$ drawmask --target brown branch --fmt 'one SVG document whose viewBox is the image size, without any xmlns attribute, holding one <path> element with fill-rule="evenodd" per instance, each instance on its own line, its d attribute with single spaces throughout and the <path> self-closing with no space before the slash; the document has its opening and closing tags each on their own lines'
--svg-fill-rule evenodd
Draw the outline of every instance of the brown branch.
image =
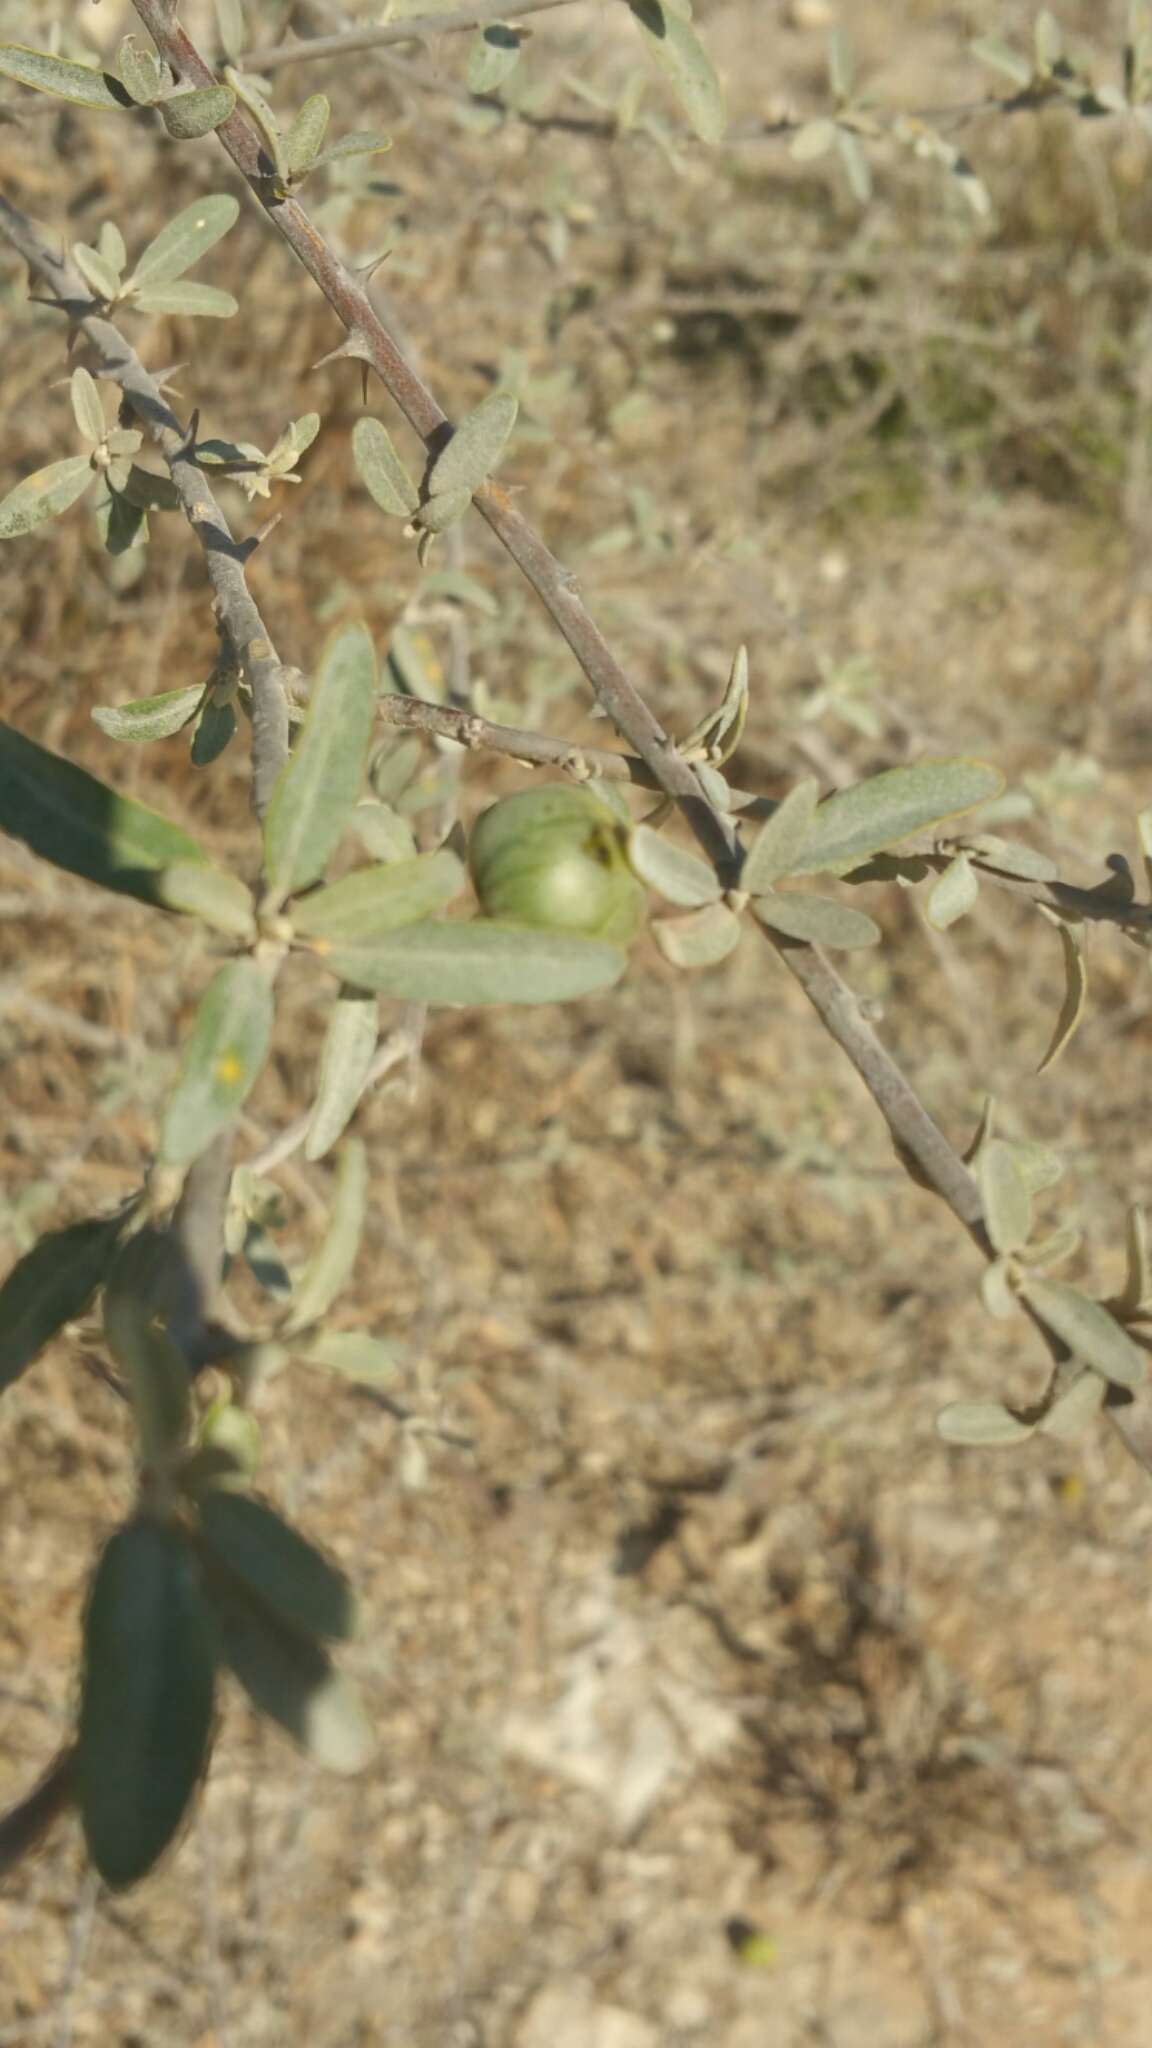
<svg viewBox="0 0 1152 2048">
<path fill-rule="evenodd" d="M 253 796 L 257 816 L 262 816 L 288 750 L 289 713 L 282 668 L 263 618 L 247 586 L 244 564 L 251 547 L 237 542 L 192 452 L 188 435 L 170 408 L 161 389 L 117 326 L 95 312 L 91 290 L 70 261 L 55 254 L 27 216 L 0 194 L 0 231 L 93 349 L 100 371 L 122 389 L 141 425 L 164 457 L 181 507 L 203 551 L 218 625 L 228 653 L 248 678 L 252 695 Z"/>
<path fill-rule="evenodd" d="M 375 27 L 353 28 L 330 35 L 260 48 L 244 53 L 244 64 L 250 69 L 266 72 L 289 65 L 415 41 L 426 41 L 435 35 L 513 22 L 572 3 L 574 0 L 519 0 L 519 4 L 505 5 L 496 0 L 494 4 L 482 4 L 448 14 L 415 16 L 399 22 Z"/>
</svg>

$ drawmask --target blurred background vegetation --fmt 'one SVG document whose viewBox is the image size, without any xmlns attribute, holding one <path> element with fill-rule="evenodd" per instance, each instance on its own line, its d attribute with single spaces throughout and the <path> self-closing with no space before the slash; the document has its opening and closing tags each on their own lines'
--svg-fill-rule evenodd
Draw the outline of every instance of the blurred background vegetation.
<svg viewBox="0 0 1152 2048">
<path fill-rule="evenodd" d="M 1041 1387 L 1045 1363 L 1023 1326 L 988 1321 L 971 1247 L 899 1171 L 868 1099 L 757 947 L 703 976 L 678 977 L 645 942 L 622 991 L 563 1011 L 433 1017 L 421 1064 L 361 1111 L 376 1183 L 370 1234 L 342 1319 L 395 1340 L 397 1377 L 380 1397 L 293 1369 L 261 1396 L 268 1489 L 349 1567 L 370 1618 L 358 1662 L 383 1738 L 369 1781 L 321 1780 L 235 1701 L 194 1833 L 141 1894 L 97 1910 L 67 1829 L 0 1900 L 0 2042 L 547 2048 L 1128 2044 L 1142 2037 L 1152 1984 L 1147 1945 L 1148 1484 L 1110 1438 L 989 1457 L 946 1450 L 932 1429 L 944 1399 Z M 1011 86 L 970 57 L 973 36 L 1030 43 L 1029 6 L 920 0 L 697 0 L 696 19 L 726 85 L 735 140 L 706 151 L 651 73 L 634 133 L 610 132 L 643 53 L 622 8 L 578 3 L 529 22 L 521 114 L 478 105 L 466 89 L 467 37 L 276 74 L 277 107 L 327 89 L 340 126 L 388 128 L 393 152 L 328 178 L 317 211 L 348 261 L 388 254 L 372 290 L 450 413 L 502 382 L 521 396 L 521 427 L 504 468 L 662 720 L 685 731 L 717 695 L 738 641 L 750 646 L 754 706 L 733 779 L 772 796 L 813 771 L 828 788 L 930 751 L 977 752 L 1010 776 L 1015 823 L 1076 882 L 1100 882 L 1148 799 L 1152 633 L 1152 139 L 1137 119 L 988 109 Z M 332 624 L 363 614 L 407 686 L 554 732 L 601 741 L 573 663 L 479 521 L 469 520 L 425 575 L 355 480 L 348 440 L 361 403 L 354 366 L 310 367 L 340 340 L 333 319 L 251 204 L 199 274 L 240 297 L 234 321 L 133 320 L 132 339 L 207 432 L 270 447 L 289 418 L 315 408 L 324 424 L 251 575 L 283 656 L 308 669 Z M 1063 1064 L 1035 1078 L 1062 986 L 1056 935 L 1002 897 L 940 937 L 902 891 L 865 891 L 887 943 L 851 968 L 896 1052 L 957 1141 L 993 1091 L 1010 1134 L 1051 1140 L 1069 1162 L 1052 1214 L 1083 1224 L 1085 1284 L 1118 1286 L 1124 1202 L 1147 1195 L 1147 970 L 1114 934 L 1095 939 L 1089 1017 Z M 7 1104 L 0 1231 L 7 1263 L 45 1226 L 111 1203 L 137 1185 L 183 1030 L 211 966 L 210 944 L 49 871 L 0 846 L 0 1048 Z M 208 675 L 215 643 L 200 557 L 175 521 L 157 520 L 147 560 L 110 563 L 84 510 L 0 555 L 3 717 L 192 825 L 239 866 L 255 853 L 240 748 L 200 772 L 181 741 L 116 749 L 90 711 Z M 5 1398 L 0 1798 L 26 1786 L 67 1726 L 82 1588 L 94 1549 L 131 1498 L 131 1446 L 118 1408 L 70 1341 Z M 172 146 L 146 117 L 105 119 L 3 91 L 0 181 L 50 231 L 87 242 L 112 217 L 133 251 L 196 194 L 237 187 L 214 144 Z M 827 110 L 827 33 L 839 15 L 876 106 L 930 115 L 975 166 L 992 200 L 983 220 L 947 171 L 886 140 L 868 146 L 875 193 L 862 207 L 833 158 L 796 162 L 773 122 Z M 62 327 L 1 261 L 3 485 L 72 447 Z M 323 1017 L 302 973 L 245 1132 L 257 1150 L 306 1100 Z M 0 37 L 108 55 L 134 23 L 130 7 L 0 4 Z M 329 1167 L 285 1169 L 283 1254 L 302 1258 L 324 1217 Z M 1125 6 L 1061 5 L 1073 49 L 1118 80 Z M 467 763 L 465 807 L 524 780 L 513 766 Z M 224 487 L 245 531 L 269 513 Z M 293 10 L 251 4 L 266 38 Z M 430 804 L 448 757 L 428 753 Z M 180 10 L 203 42 L 208 8 Z"/>
</svg>

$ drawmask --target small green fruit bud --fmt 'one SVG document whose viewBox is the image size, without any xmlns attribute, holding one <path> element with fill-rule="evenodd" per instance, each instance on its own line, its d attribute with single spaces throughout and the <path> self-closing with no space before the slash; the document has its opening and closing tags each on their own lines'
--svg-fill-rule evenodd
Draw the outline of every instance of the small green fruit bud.
<svg viewBox="0 0 1152 2048">
<path fill-rule="evenodd" d="M 635 936 L 644 915 L 645 891 L 627 863 L 627 823 L 590 791 L 574 785 L 548 785 L 528 789 L 497 802 L 480 817 L 469 840 L 469 863 L 476 892 L 485 915 L 502 921 L 577 933 L 625 945 Z"/>
</svg>

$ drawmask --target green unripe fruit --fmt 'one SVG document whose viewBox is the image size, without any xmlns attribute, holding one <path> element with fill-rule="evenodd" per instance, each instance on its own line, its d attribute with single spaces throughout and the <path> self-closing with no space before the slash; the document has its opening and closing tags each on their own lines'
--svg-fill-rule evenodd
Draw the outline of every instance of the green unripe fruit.
<svg viewBox="0 0 1152 2048">
<path fill-rule="evenodd" d="M 628 864 L 626 849 L 629 825 L 590 790 L 569 784 L 527 789 L 497 802 L 480 817 L 470 837 L 469 864 L 477 895 L 485 915 L 502 921 L 579 934 L 625 945 L 635 936 L 644 915 L 645 891 Z"/>
</svg>

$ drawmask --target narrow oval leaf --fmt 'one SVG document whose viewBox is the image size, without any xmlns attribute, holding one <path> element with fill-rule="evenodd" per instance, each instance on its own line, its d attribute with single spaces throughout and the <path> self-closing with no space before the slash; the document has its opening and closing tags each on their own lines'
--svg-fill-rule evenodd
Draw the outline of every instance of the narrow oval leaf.
<svg viewBox="0 0 1152 2048">
<path fill-rule="evenodd" d="M 313 168 L 321 167 L 360 156 L 380 154 L 389 151 L 393 145 L 391 137 L 379 131 L 351 131 L 325 147 L 320 153 Z"/>
<path fill-rule="evenodd" d="M 89 1853 L 102 1879 L 117 1890 L 135 1883 L 150 1870 L 178 1830 L 203 1771 L 210 1743 L 215 1675 L 215 1638 L 193 1553 L 177 1531 L 140 1518 L 117 1532 L 106 1546 L 93 1578 L 84 1625 L 84 1662 L 75 1784 Z"/>
<path fill-rule="evenodd" d="M 324 94 L 318 93 L 309 97 L 299 110 L 283 138 L 284 162 L 290 176 L 295 179 L 301 179 L 314 164 L 322 145 L 331 114 L 331 104 Z"/>
<path fill-rule="evenodd" d="M 818 801 L 818 784 L 815 778 L 807 778 L 787 793 L 763 825 L 748 849 L 740 874 L 740 887 L 751 895 L 762 894 L 793 872 L 811 828 Z"/>
<path fill-rule="evenodd" d="M 77 242 L 72 248 L 73 261 L 86 282 L 99 298 L 109 301 L 117 297 L 121 277 L 99 251 Z"/>
<path fill-rule="evenodd" d="M 296 1282 L 291 1310 L 278 1334 L 294 1334 L 321 1320 L 346 1285 L 358 1255 L 367 1207 L 368 1185 L 366 1151 L 359 1139 L 348 1139 L 340 1155 L 329 1222 L 323 1239 Z"/>
<path fill-rule="evenodd" d="M 193 317 L 228 318 L 239 312 L 238 302 L 231 293 L 193 280 L 179 280 L 170 284 L 145 286 L 134 294 L 134 304 L 141 311 L 161 315 L 181 315 Z"/>
<path fill-rule="evenodd" d="M 297 743 L 277 782 L 264 825 L 265 856 L 270 890 L 281 899 L 317 880 L 335 849 L 359 792 L 375 706 L 377 679 L 375 650 L 365 627 L 357 625 L 341 630 L 327 645 L 314 681 L 306 715 Z"/>
<path fill-rule="evenodd" d="M 1097 1372 L 1087 1370 L 1079 1375 L 1052 1404 L 1038 1423 L 1038 1431 L 1062 1441 L 1073 1439 L 1083 1434 L 1097 1419 L 1104 1405 L 1107 1392 L 1107 1381 Z"/>
<path fill-rule="evenodd" d="M 964 835 L 963 850 L 982 864 L 1013 877 L 1041 882 L 1057 880 L 1060 872 L 1055 862 L 1035 849 L 1022 843 L 1009 841 L 991 833 Z"/>
<path fill-rule="evenodd" d="M 104 1328 L 110 1350 L 128 1380 L 139 1439 L 141 1465 L 154 1470 L 171 1469 L 187 1446 L 191 1417 L 189 1365 L 174 1341 L 156 1320 L 156 1309 L 146 1293 L 148 1273 L 132 1255 L 140 1240 L 129 1243 L 108 1276 L 103 1303 Z"/>
<path fill-rule="evenodd" d="M 753 912 L 764 925 L 788 937 L 833 949 L 851 949 L 877 944 L 883 935 L 876 923 L 866 914 L 831 899 L 796 893 L 782 894 L 775 893 L 754 898 L 752 905 Z"/>
<path fill-rule="evenodd" d="M 1036 1141 L 1012 1140 L 1007 1141 L 1016 1163 L 1017 1169 L 1032 1194 L 1042 1192 L 1056 1185 L 1063 1176 L 1065 1169 L 1064 1161 L 1049 1147 Z"/>
<path fill-rule="evenodd" d="M 212 929 L 244 941 L 253 941 L 257 931 L 252 891 L 238 876 L 203 864 L 180 863 L 162 870 L 157 885 L 158 900 L 169 910 L 196 917 Z"/>
<path fill-rule="evenodd" d="M 649 826 L 639 824 L 628 837 L 628 861 L 638 878 L 670 901 L 682 907 L 693 909 L 718 902 L 722 895 L 721 885 L 711 867 L 694 853 L 680 846 Z"/>
<path fill-rule="evenodd" d="M 1087 977 L 1081 932 L 1060 921 L 1057 928 L 1060 936 L 1065 974 L 1065 994 L 1050 1042 L 1037 1070 L 1038 1074 L 1047 1071 L 1070 1043 L 1082 1018 L 1087 998 Z"/>
<path fill-rule="evenodd" d="M 848 790 L 835 793 L 818 807 L 807 842 L 793 872 L 800 874 L 846 874 L 878 852 L 895 845 L 902 839 L 995 798 L 1004 790 L 1004 776 L 988 764 L 964 758 L 948 758 L 886 771 Z"/>
<path fill-rule="evenodd" d="M 363 1383 L 374 1383 L 395 1377 L 400 1365 L 401 1347 L 393 1341 L 378 1338 L 364 1331 L 321 1332 L 302 1347 L 293 1344 L 293 1355 L 306 1363 Z"/>
<path fill-rule="evenodd" d="M 999 1401 L 974 1399 L 950 1403 L 936 1416 L 936 1429 L 945 1442 L 974 1447 L 988 1447 L 1017 1444 L 1034 1435 L 1035 1425 L 1023 1421 Z"/>
<path fill-rule="evenodd" d="M 613 985 L 625 971 L 626 954 L 603 941 L 478 918 L 469 923 L 430 922 L 404 927 L 370 946 L 337 948 L 325 957 L 324 964 L 346 982 L 403 1000 L 449 1006 L 565 1001 L 598 992 Z"/>
<path fill-rule="evenodd" d="M 741 936 L 741 920 L 727 905 L 718 902 L 707 905 L 682 917 L 655 920 L 650 928 L 662 953 L 673 965 L 684 968 L 704 967 L 718 964 L 733 951 Z"/>
<path fill-rule="evenodd" d="M 133 102 L 118 79 L 91 67 L 60 58 L 38 50 L 14 45 L 0 46 L 0 73 L 30 88 L 59 97 L 73 104 L 100 111 L 133 109 Z"/>
<path fill-rule="evenodd" d="M 205 1491 L 199 1502 L 201 1531 L 216 1557 L 248 1592 L 282 1622 L 309 1636 L 346 1641 L 355 1633 L 356 1619 L 352 1588 L 344 1573 L 266 1503 L 249 1495 L 225 1489 Z"/>
<path fill-rule="evenodd" d="M 231 194 L 215 194 L 206 196 L 183 210 L 164 226 L 147 246 L 138 261 L 133 274 L 133 284 L 138 286 L 167 284 L 179 278 L 225 235 L 235 223 L 239 214 L 239 201 Z"/>
<path fill-rule="evenodd" d="M 379 1036 L 378 1002 L 375 995 L 349 990 L 340 993 L 331 1008 L 319 1065 L 317 1087 L 304 1146 L 305 1159 L 320 1160 L 342 1134 L 359 1103 L 370 1072 Z"/>
<path fill-rule="evenodd" d="M 190 749 L 190 758 L 194 766 L 202 768 L 209 766 L 222 754 L 235 736 L 238 724 L 236 709 L 232 702 L 216 703 L 209 701 L 205 706 L 195 728 Z"/>
<path fill-rule="evenodd" d="M 174 95 L 161 103 L 159 112 L 169 135 L 174 139 L 199 139 L 220 126 L 235 111 L 236 95 L 227 85 L 215 84 Z"/>
<path fill-rule="evenodd" d="M 464 517 L 471 505 L 473 492 L 469 487 L 463 486 L 447 491 L 434 493 L 420 505 L 418 517 L 421 528 L 428 534 L 439 534 Z"/>
<path fill-rule="evenodd" d="M 726 114 L 720 82 L 703 43 L 687 18 L 673 9 L 668 0 L 626 0 L 631 12 L 644 32 L 646 48 L 665 73 L 695 133 L 706 143 L 717 144 L 722 140 L 726 126 Z"/>
<path fill-rule="evenodd" d="M 451 439 L 434 462 L 428 476 L 428 494 L 437 496 L 462 490 L 472 495 L 499 462 L 515 423 L 518 407 L 516 399 L 506 392 L 495 392 L 482 401 L 460 421 Z"/>
<path fill-rule="evenodd" d="M 254 1086 L 267 1055 L 273 1023 L 273 996 L 267 977 L 253 959 L 235 960 L 218 971 L 204 995 L 185 1048 L 181 1076 L 167 1106 L 160 1133 L 159 1155 L 167 1164 L 186 1165 L 199 1156 L 232 1119 Z"/>
<path fill-rule="evenodd" d="M 362 1703 L 352 1682 L 336 1670 L 324 1646 L 278 1623 L 272 1615 L 253 1602 L 213 1587 L 212 1594 L 225 1659 L 258 1711 L 274 1721 L 322 1768 L 351 1775 L 370 1763 L 377 1746 Z"/>
<path fill-rule="evenodd" d="M 1134 1316 L 1152 1294 L 1152 1263 L 1150 1259 L 1148 1226 L 1144 1210 L 1138 1204 L 1130 1204 L 1126 1216 L 1126 1273 L 1122 1291 L 1107 1304 L 1115 1314 Z"/>
<path fill-rule="evenodd" d="M 85 1220 L 44 1235 L 14 1266 L 0 1287 L 0 1391 L 15 1382 L 62 1327 L 83 1314 L 109 1269 L 130 1211 L 126 1210 L 113 1217 Z"/>
<path fill-rule="evenodd" d="M 1129 1387 L 1140 1387 L 1146 1378 L 1147 1362 L 1141 1351 L 1104 1306 L 1063 1281 L 1029 1278 L 1022 1291 L 1025 1299 L 1046 1326 L 1067 1346 L 1072 1355 L 1113 1383 Z"/>
<path fill-rule="evenodd" d="M 170 83 L 170 76 L 152 51 L 137 42 L 133 36 L 126 36 L 120 45 L 117 61 L 120 78 L 131 98 L 139 105 L 150 105 Z"/>
<path fill-rule="evenodd" d="M 353 457 L 358 473 L 376 503 L 387 513 L 400 518 L 409 518 L 418 510 L 419 493 L 383 425 L 372 417 L 363 417 L 356 422 L 352 436 Z"/>
<path fill-rule="evenodd" d="M 969 857 L 965 852 L 954 858 L 936 881 L 928 896 L 926 914 L 929 924 L 938 931 L 944 931 L 970 911 L 978 900 L 979 885 Z"/>
<path fill-rule="evenodd" d="M 0 539 L 14 538 L 29 532 L 50 519 L 59 516 L 73 505 L 94 480 L 95 474 L 88 455 L 63 458 L 46 466 L 26 477 L 0 501 Z"/>
<path fill-rule="evenodd" d="M 85 368 L 79 366 L 73 371 L 70 381 L 70 399 L 75 420 L 80 433 L 92 443 L 99 444 L 104 439 L 106 428 L 103 407 L 96 381 Z"/>
<path fill-rule="evenodd" d="M 386 803 L 365 800 L 356 806 L 350 817 L 350 824 L 365 849 L 375 861 L 389 863 L 410 859 L 417 853 L 416 842 L 410 824 Z"/>
<path fill-rule="evenodd" d="M 204 697 L 204 685 L 197 684 L 116 706 L 97 706 L 91 712 L 92 719 L 108 736 L 123 742 L 141 743 L 171 736 L 191 722 Z"/>
<path fill-rule="evenodd" d="M 470 49 L 466 76 L 469 90 L 478 95 L 493 93 L 518 65 L 522 39 L 521 32 L 504 23 L 489 23 L 475 36 Z"/>
<path fill-rule="evenodd" d="M 387 932 L 430 916 L 462 892 L 467 878 L 463 863 L 447 849 L 360 870 L 298 901 L 292 906 L 295 931 L 333 946 L 369 944 Z"/>
<path fill-rule="evenodd" d="M 194 839 L 160 815 L 126 797 L 0 722 L 0 828 L 28 844 L 36 854 L 55 865 L 115 891 L 153 903 L 159 902 L 158 870 L 180 862 L 203 862 L 207 858 Z"/>
<path fill-rule="evenodd" d="M 999 1255 L 1008 1255 L 1026 1244 L 1032 1228 L 1032 1203 L 1030 1191 L 1018 1167 L 1012 1147 L 1003 1140 L 992 1138 L 981 1150 L 975 1168 L 984 1206 L 986 1227 L 994 1249 Z"/>
</svg>

